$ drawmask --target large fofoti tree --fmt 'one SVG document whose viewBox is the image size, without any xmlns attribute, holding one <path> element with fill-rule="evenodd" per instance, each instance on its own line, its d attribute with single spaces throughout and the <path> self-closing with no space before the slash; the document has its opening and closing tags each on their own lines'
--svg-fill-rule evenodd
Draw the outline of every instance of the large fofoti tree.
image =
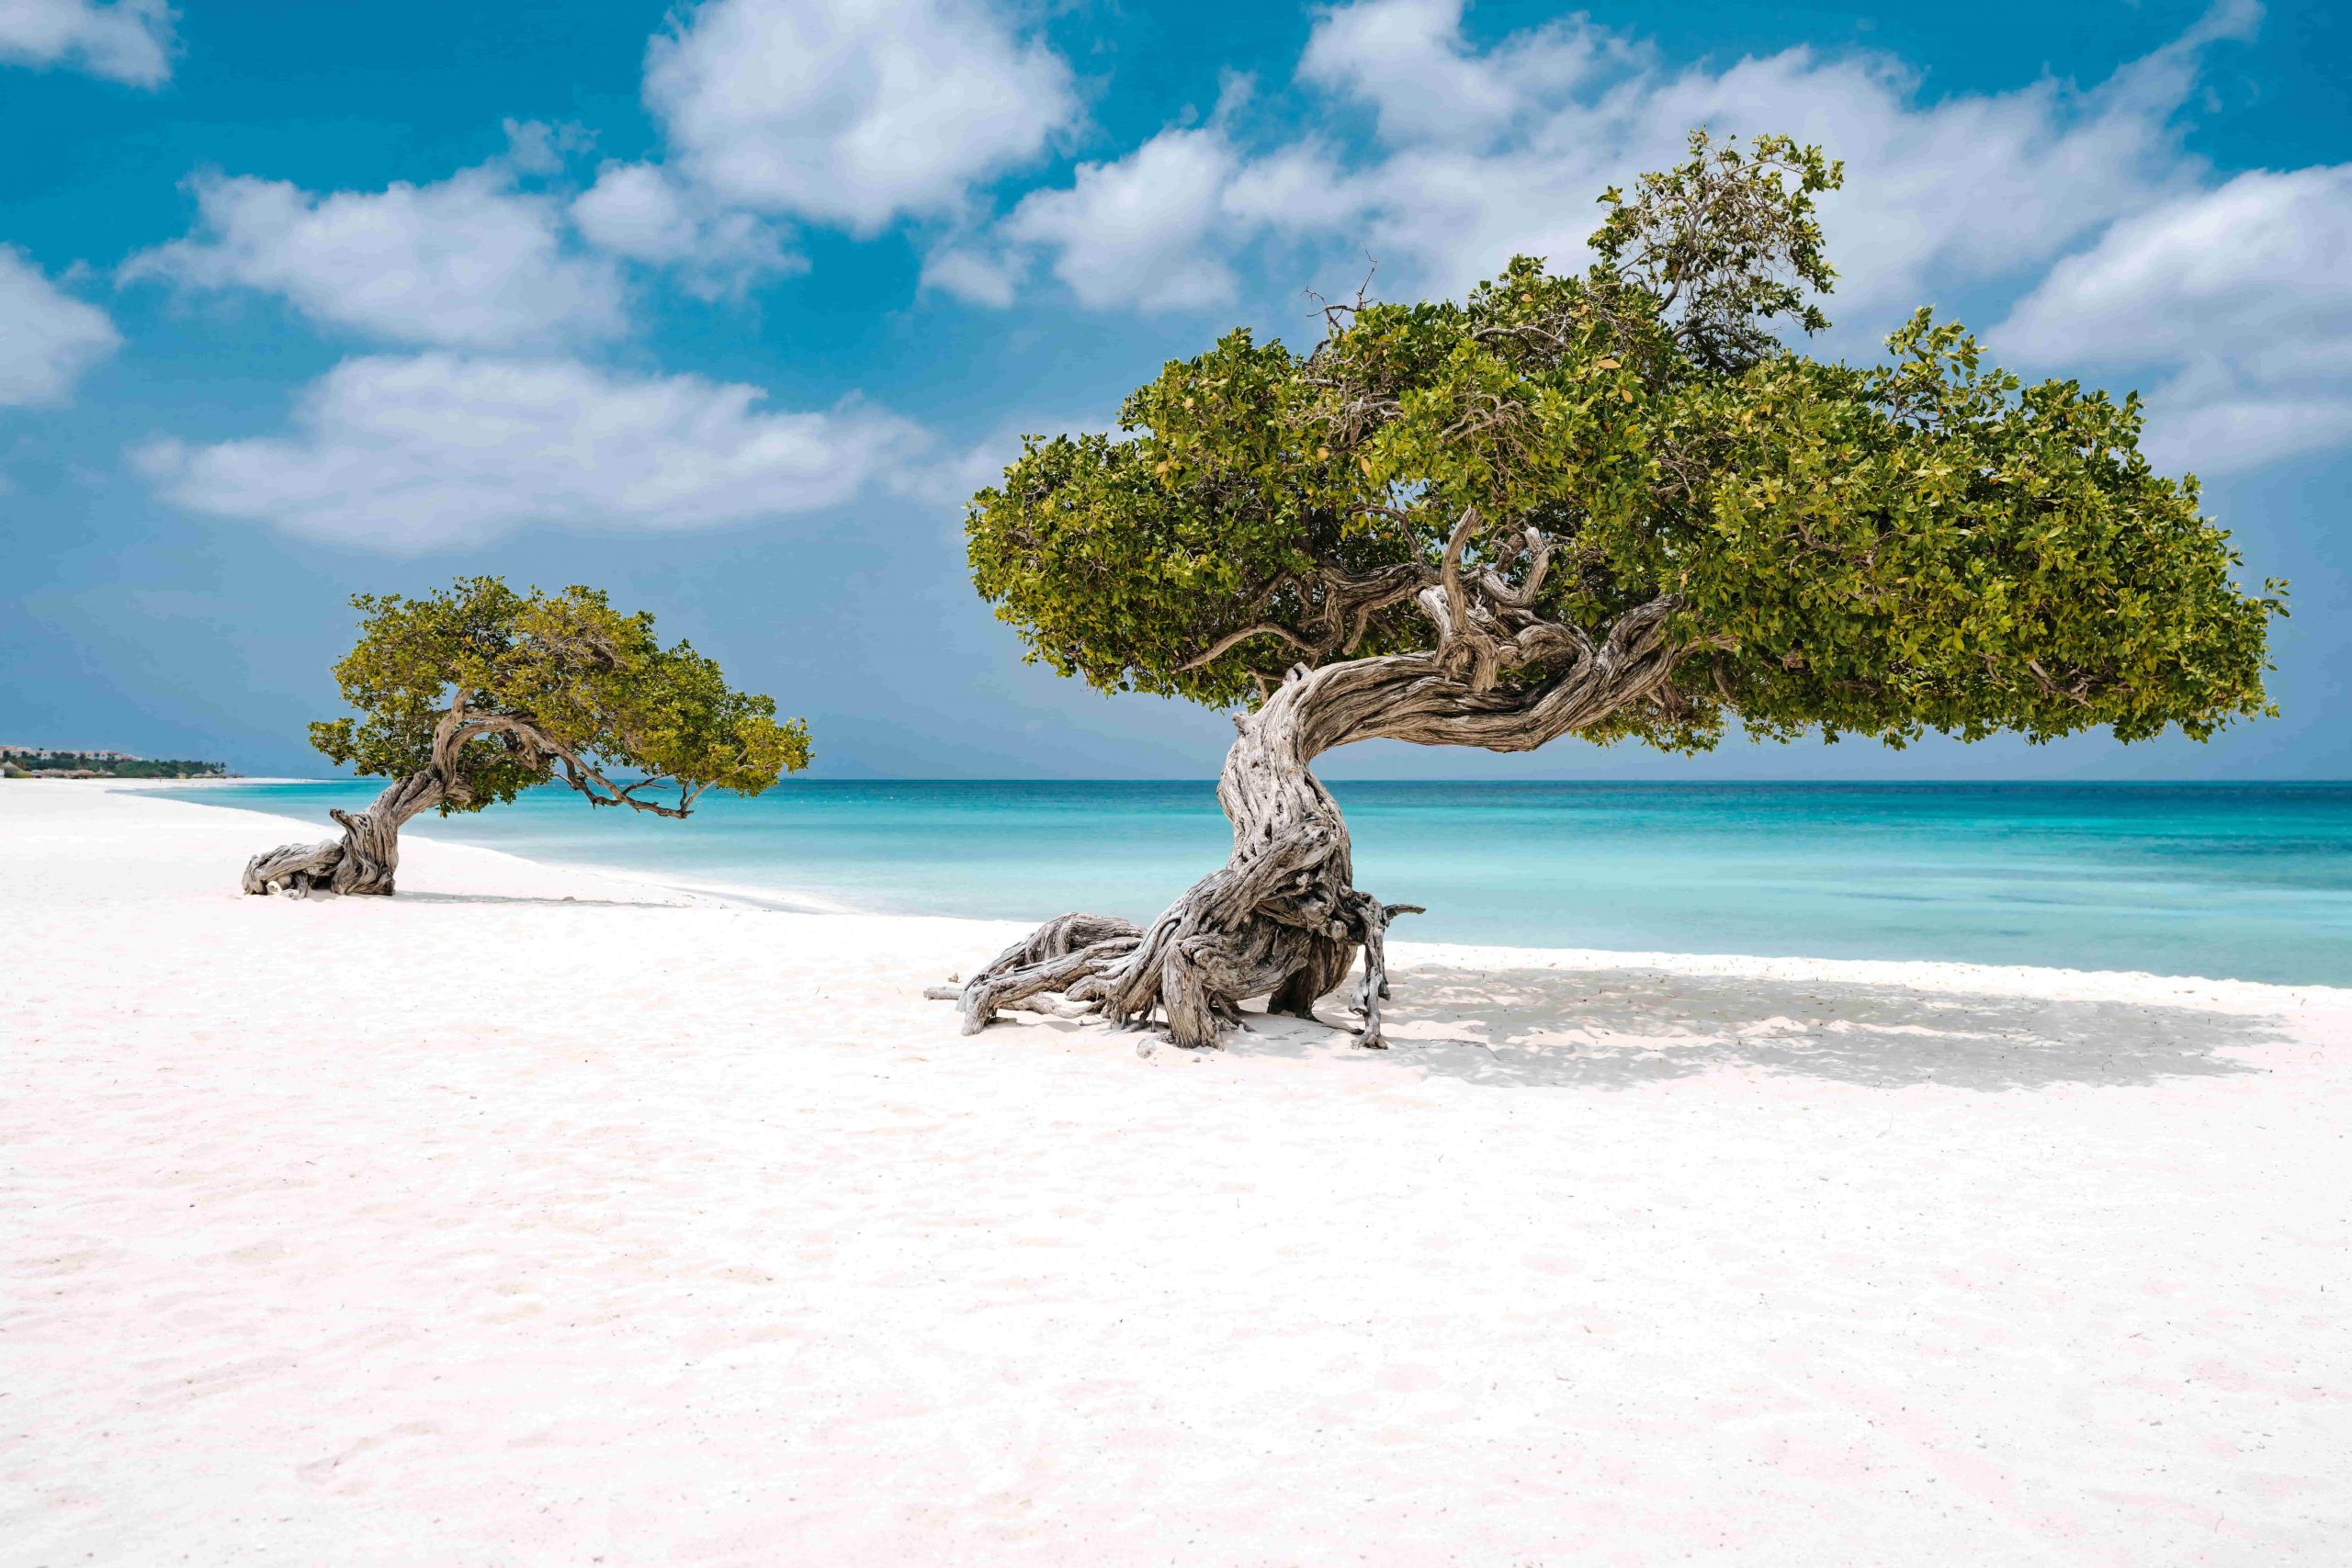
<svg viewBox="0 0 2352 1568">
<path fill-rule="evenodd" d="M 2024 735 L 2035 742 L 2100 727 L 2131 742 L 2176 728 L 2201 740 L 2235 717 L 2265 713 L 2266 634 L 2284 585 L 2241 591 L 2226 534 L 2199 513 L 2196 483 L 2158 475 L 2138 451 L 2142 408 L 2064 380 L 2029 385 L 1986 364 L 1970 336 L 1919 311 L 1873 366 L 1820 362 L 1788 348 L 1783 332 L 1819 332 L 1831 277 L 1814 204 L 1842 175 L 1817 149 L 1764 137 L 1744 150 L 1694 133 L 1687 163 L 1609 194 L 1589 271 L 1558 276 L 1524 256 L 1463 302 L 1333 306 L 1323 342 L 1305 355 L 1238 331 L 1132 394 L 1113 434 L 1037 438 L 967 514 L 974 581 L 1040 661 L 1107 692 L 1153 692 L 1237 711 L 1218 796 L 1234 827 L 1231 857 L 1144 930 L 1110 917 L 1063 916 L 960 989 L 967 1031 L 1010 1006 L 1097 1011 L 1121 1022 L 1163 1013 L 1175 1043 L 1210 1045 L 1246 998 L 1306 1017 L 1363 952 L 1360 1042 L 1380 1044 L 1384 928 L 1401 908 L 1354 887 L 1344 821 L 1309 766 L 1322 751 L 1369 739 L 1522 752 L 1566 736 L 1695 753 L 1736 728 L 1758 739 Z"/>
<path fill-rule="evenodd" d="M 400 829 L 421 812 L 476 812 L 545 782 L 561 782 L 595 805 L 684 818 L 709 788 L 755 795 L 809 760 L 808 734 L 802 720 L 777 721 L 773 699 L 730 690 L 716 664 L 684 642 L 664 649 L 654 637 L 652 616 L 615 612 L 603 593 L 576 585 L 560 594 L 519 593 L 496 578 L 475 577 L 424 597 L 356 595 L 353 602 L 363 616 L 357 644 L 334 669 L 345 698 L 359 714 L 311 726 L 312 744 L 335 761 L 392 781 L 364 812 L 330 811 L 343 831 L 339 840 L 284 846 L 252 858 L 243 874 L 245 892 L 392 894 Z"/>
</svg>

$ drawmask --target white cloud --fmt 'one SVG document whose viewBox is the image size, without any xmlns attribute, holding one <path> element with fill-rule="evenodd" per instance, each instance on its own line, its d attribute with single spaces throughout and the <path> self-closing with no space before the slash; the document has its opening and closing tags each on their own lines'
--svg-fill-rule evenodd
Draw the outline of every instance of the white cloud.
<svg viewBox="0 0 2352 1568">
<path fill-rule="evenodd" d="M 693 252 L 695 223 L 681 194 L 661 169 L 649 164 L 614 164 L 606 165 L 593 187 L 573 202 L 572 218 L 591 241 L 604 248 L 639 260 L 661 263 L 678 261 Z"/>
<path fill-rule="evenodd" d="M 508 144 L 503 161 L 520 175 L 552 175 L 562 172 L 570 156 L 594 146 L 594 134 L 576 123 L 559 124 L 518 120 L 510 117 L 501 121 Z"/>
<path fill-rule="evenodd" d="M 82 373 L 119 347 L 120 337 L 105 311 L 62 291 L 20 250 L 0 244 L 0 406 L 55 405 L 65 401 Z"/>
<path fill-rule="evenodd" d="M 475 347 L 501 347 L 616 335 L 626 327 L 621 277 L 610 259 L 581 254 L 567 245 L 563 205 L 551 197 L 518 189 L 514 161 L 500 159 L 424 186 L 398 182 L 382 191 L 316 195 L 282 181 L 205 175 L 192 181 L 200 213 L 197 233 L 132 257 L 122 268 L 123 278 L 158 277 L 201 288 L 243 288 L 280 294 L 312 321 L 397 343 Z M 540 146 L 537 137 L 517 136 L 518 147 L 528 155 Z"/>
<path fill-rule="evenodd" d="M 972 186 L 1039 155 L 1052 133 L 1074 121 L 1080 109 L 1068 66 L 1041 40 L 1023 33 L 986 0 L 705 0 L 649 46 L 645 99 L 664 126 L 679 172 L 721 204 L 803 217 L 871 234 L 898 216 L 953 212 Z"/>
<path fill-rule="evenodd" d="M 1284 241 L 1334 279 L 1369 248 L 1390 291 L 1460 292 L 1521 251 L 1577 265 L 1603 187 L 1678 160 L 1689 127 L 1741 134 L 1781 130 L 1824 143 L 1849 163 L 1849 188 L 1825 202 L 1845 312 L 1872 322 L 1940 287 L 2013 277 L 2049 261 L 2114 219 L 2188 186 L 2196 173 L 2168 122 L 2191 92 L 2201 51 L 2217 39 L 2244 35 L 2257 14 L 2248 0 L 2228 0 L 2186 36 L 2088 91 L 2045 80 L 2012 92 L 1919 101 L 1917 80 L 1899 62 L 1873 53 L 1825 56 L 1803 48 L 1720 67 L 1665 68 L 1652 49 L 1579 19 L 1549 25 L 1479 48 L 1463 36 L 1460 0 L 1363 0 L 1319 15 L 1297 73 L 1307 97 L 1291 121 L 1329 120 L 1327 95 L 1370 110 L 1378 130 L 1369 145 L 1342 152 L 1310 138 L 1247 145 L 1227 130 L 1166 130 L 1117 161 L 1086 165 L 1065 191 L 1032 194 L 997 230 L 999 241 L 1052 256 L 1052 270 L 1091 305 L 1223 305 L 1222 258 L 1265 238 Z"/>
<path fill-rule="evenodd" d="M 606 164 L 594 186 L 571 203 L 571 219 L 587 241 L 604 250 L 642 263 L 676 268 L 689 291 L 706 299 L 740 294 L 762 278 L 806 270 L 806 261 L 786 252 L 773 224 L 749 212 L 713 210 L 698 191 L 683 187 L 657 164 Z"/>
<path fill-rule="evenodd" d="M 1461 0 L 1368 0 L 1321 13 L 1297 69 L 1300 80 L 1374 106 L 1383 139 L 1396 144 L 1427 140 L 1457 142 L 1491 135 L 1642 59 L 1640 48 L 1578 16 L 1544 26 L 1481 56 L 1468 50 L 1461 35 Z"/>
<path fill-rule="evenodd" d="M 2087 251 L 2059 263 L 1993 335 L 2002 352 L 2060 370 L 2146 370 L 2169 378 L 2151 397 L 2150 454 L 2160 464 L 2221 472 L 2352 439 L 2352 164 L 2283 173 L 2253 172 L 2118 222 Z"/>
<path fill-rule="evenodd" d="M 167 439 L 144 446 L 133 457 L 166 498 L 188 509 L 400 554 L 461 545 L 535 524 L 589 529 L 680 531 L 776 518 L 841 503 L 878 476 L 899 469 L 923 437 L 909 421 L 851 402 L 819 413 L 766 412 L 760 389 L 685 376 L 628 378 L 568 360 L 481 359 L 437 353 L 347 360 L 308 389 L 289 435 L 193 446 Z"/>
<path fill-rule="evenodd" d="M 1223 216 L 1223 197 L 1236 172 L 1237 158 L 1220 130 L 1166 130 L 1116 164 L 1080 165 L 1069 189 L 1035 191 L 1024 197 L 1002 226 L 1003 237 L 1015 245 L 1036 245 L 1052 252 L 1053 269 L 1084 304 L 1097 308 L 1131 302 L 1146 310 L 1223 306 L 1238 292 L 1233 271 L 1204 243 Z"/>
<path fill-rule="evenodd" d="M 951 244 L 933 251 L 926 256 L 921 275 L 922 288 L 937 289 L 973 303 L 1000 308 L 1011 306 L 1026 270 L 1023 259 L 1011 251 L 965 248 Z"/>
<path fill-rule="evenodd" d="M 165 0 L 116 0 L 110 5 L 91 0 L 0 0 L 0 61 L 42 67 L 69 63 L 97 75 L 138 86 L 155 87 L 169 78 L 175 44 L 173 11 Z"/>
</svg>

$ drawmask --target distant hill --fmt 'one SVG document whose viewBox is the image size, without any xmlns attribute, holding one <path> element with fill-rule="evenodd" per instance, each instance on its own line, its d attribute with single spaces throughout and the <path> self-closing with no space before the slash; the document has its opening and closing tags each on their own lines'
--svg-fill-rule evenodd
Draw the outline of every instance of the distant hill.
<svg viewBox="0 0 2352 1568">
<path fill-rule="evenodd" d="M 187 778 L 228 776 L 224 763 L 186 759 L 143 759 L 126 752 L 102 750 L 81 751 L 41 747 L 0 745 L 0 773 L 9 776 L 42 777 Z"/>
</svg>

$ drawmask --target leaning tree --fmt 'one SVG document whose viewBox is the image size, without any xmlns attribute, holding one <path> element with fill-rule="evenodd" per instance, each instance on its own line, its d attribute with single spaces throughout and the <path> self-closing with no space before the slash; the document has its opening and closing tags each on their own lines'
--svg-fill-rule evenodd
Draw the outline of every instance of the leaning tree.
<svg viewBox="0 0 2352 1568">
<path fill-rule="evenodd" d="M 1238 330 L 1133 393 L 1114 434 L 1039 437 L 967 513 L 974 582 L 1039 661 L 1108 692 L 1145 691 L 1237 711 L 1217 797 L 1234 827 L 1230 858 L 1146 928 L 1102 916 L 1065 915 L 997 959 L 957 991 L 968 1032 L 1010 1006 L 1166 1021 L 1176 1044 L 1208 1046 L 1247 998 L 1307 1018 L 1363 951 L 1360 1043 L 1380 1045 L 1384 928 L 1401 909 L 1353 886 L 1347 829 L 1309 764 L 1331 748 L 1373 739 L 1521 752 L 1566 735 L 1696 753 L 1736 728 L 1754 738 L 1867 735 L 1898 747 L 1931 729 L 1971 740 L 2007 729 L 2037 741 L 2101 726 L 2127 742 L 2175 727 L 2201 740 L 2235 716 L 2265 713 L 2266 635 L 2284 584 L 2242 592 L 2226 534 L 2199 514 L 2196 482 L 2159 476 L 2137 449 L 2142 407 L 2063 380 L 2030 385 L 1984 363 L 1974 340 L 1923 310 L 1890 339 L 1884 364 L 1826 363 L 1790 350 L 1775 332 L 1827 326 L 1814 299 L 1831 287 L 1814 199 L 1842 178 L 1818 149 L 1763 137 L 1744 152 L 1694 132 L 1687 163 L 1606 195 L 1588 271 L 1558 276 L 1524 256 L 1463 302 L 1328 306 L 1323 341 L 1304 356 Z"/>
<path fill-rule="evenodd" d="M 776 721 L 774 699 L 730 690 L 717 664 L 684 642 L 664 649 L 654 637 L 652 616 L 615 612 L 604 593 L 576 585 L 559 594 L 518 593 L 495 577 L 475 577 L 424 597 L 356 595 L 362 620 L 358 643 L 334 669 L 345 698 L 360 715 L 311 725 L 311 743 L 335 761 L 392 781 L 363 812 L 331 811 L 341 839 L 281 847 L 252 858 L 243 874 L 244 892 L 392 894 L 400 828 L 427 809 L 448 815 L 506 802 L 529 786 L 558 780 L 596 805 L 683 818 L 711 787 L 753 795 L 809 760 L 808 734 L 802 720 Z"/>
</svg>

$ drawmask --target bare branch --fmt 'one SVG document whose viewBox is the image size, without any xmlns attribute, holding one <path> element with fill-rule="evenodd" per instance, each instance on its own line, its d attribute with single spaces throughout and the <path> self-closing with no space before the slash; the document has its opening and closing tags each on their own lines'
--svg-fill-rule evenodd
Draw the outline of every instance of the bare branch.
<svg viewBox="0 0 2352 1568">
<path fill-rule="evenodd" d="M 1479 584 L 1482 592 L 1498 604 L 1514 609 L 1525 609 L 1532 604 L 1543 584 L 1551 561 L 1554 547 L 1551 536 L 1530 525 L 1522 533 L 1520 550 L 1532 558 L 1526 578 L 1517 589 L 1511 588 L 1496 570 L 1489 570 L 1480 574 Z"/>
<path fill-rule="evenodd" d="M 1188 671 L 1203 667 L 1214 661 L 1240 643 L 1260 636 L 1272 635 L 1282 637 L 1301 650 L 1312 651 L 1314 646 L 1284 626 L 1270 622 L 1264 622 L 1228 635 L 1222 638 L 1206 652 L 1180 667 L 1180 671 Z"/>
<path fill-rule="evenodd" d="M 1368 269 L 1356 289 L 1352 302 L 1337 302 L 1329 300 L 1312 288 L 1303 292 L 1317 303 L 1316 313 L 1323 318 L 1328 336 L 1336 336 L 1372 303 L 1368 289 L 1377 268 L 1377 262 L 1366 252 Z"/>
</svg>

